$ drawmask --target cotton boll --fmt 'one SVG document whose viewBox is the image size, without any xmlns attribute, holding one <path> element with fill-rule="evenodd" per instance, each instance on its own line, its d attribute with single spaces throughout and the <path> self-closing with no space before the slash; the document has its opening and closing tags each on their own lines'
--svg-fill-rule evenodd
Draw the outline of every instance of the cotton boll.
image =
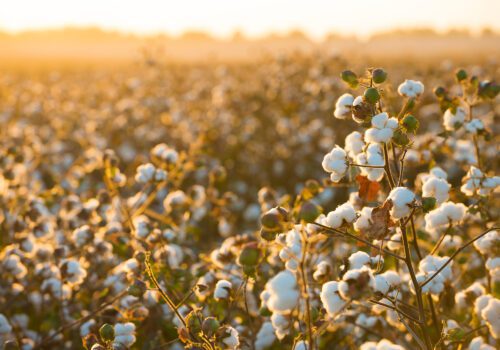
<svg viewBox="0 0 500 350">
<path fill-rule="evenodd" d="M 362 152 L 365 145 L 362 134 L 356 131 L 355 131 L 347 135 L 345 139 L 345 150 L 349 156 L 354 160 L 356 156 Z"/>
<path fill-rule="evenodd" d="M 361 232 L 364 230 L 368 229 L 372 225 L 371 216 L 373 208 L 371 207 L 364 207 L 361 211 L 359 216 L 357 220 L 355 221 L 353 226 L 356 231 Z"/>
<path fill-rule="evenodd" d="M 230 282 L 226 280 L 219 280 L 215 286 L 214 297 L 217 300 L 226 299 L 229 297 L 232 286 L 231 282 Z"/>
<path fill-rule="evenodd" d="M 73 231 L 72 236 L 74 242 L 77 247 L 81 247 L 88 243 L 89 243 L 93 236 L 93 235 L 92 231 L 88 225 L 83 225 Z"/>
<path fill-rule="evenodd" d="M 482 284 L 478 282 L 474 282 L 471 286 L 455 294 L 455 302 L 459 309 L 464 309 L 472 305 L 477 298 L 482 295 L 486 295 L 486 289 Z"/>
<path fill-rule="evenodd" d="M 323 284 L 320 296 L 321 301 L 327 313 L 330 317 L 334 317 L 343 309 L 345 305 L 345 301 L 341 297 L 339 293 L 338 286 L 338 282 L 334 281 L 331 281 Z"/>
<path fill-rule="evenodd" d="M 77 260 L 65 260 L 61 265 L 61 270 L 64 277 L 67 282 L 73 285 L 77 285 L 81 284 L 87 275 L 86 271 Z"/>
<path fill-rule="evenodd" d="M 308 343 L 305 341 L 301 340 L 296 343 L 293 349 L 294 350 L 308 350 L 309 348 Z"/>
<path fill-rule="evenodd" d="M 495 283 L 496 282 L 500 281 L 500 257 L 497 257 L 493 258 L 488 258 L 485 265 L 486 268 L 489 272 L 491 280 Z"/>
<path fill-rule="evenodd" d="M 172 164 L 177 162 L 178 158 L 178 152 L 172 148 L 163 143 L 157 145 L 151 150 L 151 154 L 155 157 L 165 162 Z"/>
<path fill-rule="evenodd" d="M 404 187 L 397 187 L 392 189 L 388 197 L 388 199 L 392 200 L 393 205 L 390 211 L 392 218 L 396 219 L 400 219 L 410 214 L 411 210 L 410 206 L 413 202 L 415 198 L 414 193 L 408 189 Z"/>
<path fill-rule="evenodd" d="M 0 336 L 4 336 L 9 334 L 12 330 L 12 328 L 4 314 L 1 314 L 0 312 Z"/>
<path fill-rule="evenodd" d="M 266 289 L 270 294 L 266 303 L 267 308 L 275 313 L 284 314 L 290 313 L 297 305 L 299 297 L 299 293 L 297 289 L 297 281 L 295 275 L 291 272 L 286 270 L 279 273 L 266 283 Z"/>
<path fill-rule="evenodd" d="M 398 232 L 392 235 L 387 243 L 387 248 L 392 251 L 395 251 L 401 248 L 401 244 L 402 240 L 401 232 Z"/>
<path fill-rule="evenodd" d="M 347 202 L 338 207 L 327 215 L 325 221 L 327 226 L 335 229 L 340 227 L 345 223 L 349 224 L 353 222 L 357 219 L 357 215 L 351 203 Z"/>
<path fill-rule="evenodd" d="M 480 131 L 484 130 L 484 125 L 482 121 L 479 119 L 475 118 L 465 124 L 465 128 L 467 132 L 474 134 L 476 134 Z"/>
<path fill-rule="evenodd" d="M 275 334 L 274 333 L 274 329 L 272 323 L 268 321 L 267 321 L 263 323 L 256 336 L 255 345 L 255 350 L 263 350 L 271 346 L 274 342 L 276 338 Z"/>
<path fill-rule="evenodd" d="M 474 146 L 473 142 L 468 140 L 464 140 L 460 139 L 455 142 L 452 147 L 454 151 L 453 155 L 453 159 L 458 162 L 464 162 L 467 164 L 477 164 L 477 160 Z"/>
<path fill-rule="evenodd" d="M 443 118 L 443 125 L 447 131 L 454 131 L 455 129 L 463 124 L 467 115 L 467 114 L 466 110 L 462 107 L 457 107 L 455 112 L 454 114 L 451 108 L 450 108 L 445 111 Z"/>
<path fill-rule="evenodd" d="M 461 191 L 468 196 L 472 196 L 476 194 L 483 196 L 487 196 L 491 194 L 500 184 L 500 176 L 488 177 L 480 170 L 472 165 L 469 170 L 465 176 L 462 180 L 463 185 L 461 187 Z"/>
<path fill-rule="evenodd" d="M 473 338 L 469 344 L 468 349 L 469 350 L 493 350 L 497 349 L 493 346 L 486 344 L 481 336 L 480 336 Z"/>
<path fill-rule="evenodd" d="M 354 99 L 354 98 L 351 94 L 345 93 L 337 99 L 335 107 L 334 116 L 338 119 L 346 119 L 351 113 L 351 109 Z"/>
<path fill-rule="evenodd" d="M 390 270 L 375 276 L 375 290 L 379 292 L 384 295 L 388 293 L 390 289 L 394 288 L 395 287 L 400 284 L 401 280 L 400 276 L 394 271 Z"/>
<path fill-rule="evenodd" d="M 332 151 L 325 155 L 322 162 L 322 166 L 325 171 L 329 173 L 332 181 L 337 182 L 341 180 L 344 176 L 348 168 L 347 158 L 347 154 L 343 149 L 336 145 L 332 150 Z"/>
<path fill-rule="evenodd" d="M 406 80 L 398 86 L 398 93 L 402 96 L 409 98 L 414 98 L 420 96 L 424 91 L 424 85 L 419 81 L 410 80 Z"/>
<path fill-rule="evenodd" d="M 153 180 L 156 170 L 155 166 L 154 165 L 150 163 L 145 163 L 147 164 L 142 164 L 138 166 L 136 171 L 135 180 L 140 183 L 147 183 Z"/>
<path fill-rule="evenodd" d="M 135 216 L 132 220 L 135 230 L 134 229 L 134 234 L 139 238 L 143 239 L 147 237 L 151 232 L 152 231 L 151 229 L 150 222 L 147 216 L 143 215 Z"/>
<path fill-rule="evenodd" d="M 387 339 L 383 339 L 378 342 L 379 343 L 371 342 L 365 342 L 365 343 L 361 345 L 360 350 L 406 350 L 402 346 L 394 344 L 388 340 Z"/>
<path fill-rule="evenodd" d="M 371 121 L 372 127 L 365 132 L 365 140 L 370 143 L 386 143 L 392 138 L 394 131 L 398 126 L 398 122 L 396 118 L 389 118 L 387 113 L 383 112 L 374 116 Z"/>
<path fill-rule="evenodd" d="M 486 295 L 482 295 L 477 298 L 474 303 L 474 312 L 475 312 L 477 316 L 482 317 L 482 312 L 486 307 L 488 305 L 489 301 L 493 299 L 493 296 L 489 294 L 484 294 Z"/>
<path fill-rule="evenodd" d="M 370 265 L 371 260 L 370 256 L 366 253 L 361 251 L 359 251 L 354 253 L 348 258 L 349 264 L 349 268 L 352 269 L 358 269 L 366 265 Z"/>
<path fill-rule="evenodd" d="M 129 322 L 125 323 L 119 323 L 115 324 L 114 329 L 115 335 L 114 342 L 129 347 L 134 344 L 136 340 L 135 333 L 135 326 L 132 322 Z"/>
<path fill-rule="evenodd" d="M 483 236 L 475 241 L 473 244 L 474 246 L 481 254 L 486 255 L 493 254 L 498 247 L 500 243 L 500 236 L 496 230 L 494 230 L 487 233 Z"/>
<path fill-rule="evenodd" d="M 424 218 L 425 220 L 425 229 L 430 233 L 439 233 L 444 231 L 451 225 L 460 223 L 465 217 L 466 211 L 467 209 L 465 205 L 461 203 L 456 204 L 452 202 L 445 202 L 439 207 L 426 214 Z"/>
<path fill-rule="evenodd" d="M 225 326 L 225 332 L 224 337 L 222 341 L 228 350 L 229 349 L 236 349 L 239 345 L 240 344 L 239 339 L 239 335 L 238 331 L 234 328 L 229 326 Z"/>
<path fill-rule="evenodd" d="M 271 316 L 271 322 L 273 327 L 275 331 L 276 337 L 280 340 L 284 338 L 288 333 L 288 329 L 290 325 L 288 318 L 284 315 L 277 313 L 273 313 Z"/>
<path fill-rule="evenodd" d="M 492 336 L 496 339 L 500 339 L 500 300 L 495 298 L 491 298 L 488 302 L 486 306 L 482 309 L 481 314 L 482 319 L 485 320 L 487 326 Z"/>
<path fill-rule="evenodd" d="M 319 281 L 320 281 L 327 277 L 331 269 L 331 265 L 326 261 L 320 261 L 316 266 L 313 275 L 314 280 Z"/>
<path fill-rule="evenodd" d="M 364 266 L 359 269 L 352 269 L 348 271 L 343 275 L 342 279 L 339 283 L 338 288 L 340 295 L 342 298 L 347 300 L 360 298 L 371 293 L 373 288 L 375 287 L 375 282 L 373 274 L 370 268 Z"/>
<path fill-rule="evenodd" d="M 424 183 L 422 189 L 423 193 L 422 194 L 423 197 L 433 197 L 436 199 L 436 203 L 439 205 L 444 202 L 448 200 L 449 196 L 449 192 L 451 185 L 444 179 L 438 178 L 431 175 Z"/>
<path fill-rule="evenodd" d="M 373 143 L 368 145 L 368 146 L 364 152 L 357 155 L 356 158 L 356 163 L 363 165 L 367 165 L 381 167 L 379 168 L 361 167 L 361 174 L 366 176 L 371 181 L 380 181 L 384 175 L 384 171 L 383 167 L 385 163 L 382 151 L 380 145 L 376 143 Z"/>
<path fill-rule="evenodd" d="M 90 319 L 82 324 L 80 327 L 80 335 L 82 338 L 86 336 L 91 333 L 91 329 L 96 325 L 96 323 L 94 319 Z"/>
</svg>

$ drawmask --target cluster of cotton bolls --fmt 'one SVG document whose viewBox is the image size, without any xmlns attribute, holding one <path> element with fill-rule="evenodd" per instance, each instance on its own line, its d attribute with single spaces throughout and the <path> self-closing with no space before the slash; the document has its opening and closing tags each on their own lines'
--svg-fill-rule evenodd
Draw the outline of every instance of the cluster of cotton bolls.
<svg viewBox="0 0 500 350">
<path fill-rule="evenodd" d="M 139 183 L 145 184 L 151 182 L 159 182 L 167 180 L 167 173 L 165 170 L 156 168 L 152 163 L 147 163 L 139 166 L 136 171 L 135 180 Z"/>
<path fill-rule="evenodd" d="M 279 273 L 266 283 L 265 290 L 261 293 L 260 297 L 263 305 L 272 313 L 271 318 L 271 322 L 278 339 L 282 339 L 288 334 L 291 320 L 289 316 L 299 303 L 299 294 L 297 280 L 295 274 L 287 270 L 279 272 Z"/>
<path fill-rule="evenodd" d="M 345 175 L 348 169 L 347 155 L 345 151 L 339 146 L 335 146 L 329 153 L 324 156 L 322 163 L 323 168 L 325 171 L 330 173 L 330 177 L 333 182 L 337 182 L 341 180 Z"/>
<path fill-rule="evenodd" d="M 460 189 L 462 192 L 468 196 L 472 196 L 476 194 L 482 196 L 488 196 L 497 189 L 500 185 L 500 176 L 486 176 L 481 170 L 474 166 L 471 166 L 469 170 L 462 180 L 463 184 Z"/>
<path fill-rule="evenodd" d="M 421 285 L 433 276 L 429 283 L 423 285 L 422 292 L 429 293 L 434 296 L 437 296 L 444 291 L 445 285 L 451 281 L 453 276 L 452 273 L 453 262 L 451 262 L 445 266 L 449 259 L 449 257 L 441 257 L 429 255 L 421 260 L 419 264 L 419 272 L 416 276 L 417 280 Z M 409 287 L 414 291 L 413 285 Z"/>
<path fill-rule="evenodd" d="M 356 159 L 356 163 L 360 165 L 367 165 L 367 167 L 361 167 L 361 174 L 365 175 L 370 181 L 381 181 L 384 175 L 384 168 L 385 163 L 382 149 L 379 144 L 371 143 L 366 148 L 363 152 L 357 154 Z"/>
<path fill-rule="evenodd" d="M 371 128 L 367 129 L 365 133 L 365 137 L 366 142 L 373 143 L 385 143 L 389 141 L 393 137 L 394 131 L 398 126 L 398 120 L 395 118 L 390 118 L 386 112 L 384 112 L 374 116 L 371 120 Z"/>
<path fill-rule="evenodd" d="M 425 215 L 425 228 L 429 233 L 434 234 L 442 233 L 453 225 L 460 223 L 465 218 L 467 209 L 465 205 L 461 203 L 447 202 L 443 203 L 437 208 L 431 211 Z"/>
</svg>

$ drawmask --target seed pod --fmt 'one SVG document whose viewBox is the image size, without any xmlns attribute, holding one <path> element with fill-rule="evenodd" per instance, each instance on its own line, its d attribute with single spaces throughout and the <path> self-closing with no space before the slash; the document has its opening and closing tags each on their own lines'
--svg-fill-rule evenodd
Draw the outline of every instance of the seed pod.
<svg viewBox="0 0 500 350">
<path fill-rule="evenodd" d="M 415 133 L 418 130 L 419 126 L 419 122 L 417 118 L 416 118 L 412 115 L 407 115 L 403 118 L 402 122 L 402 126 L 406 129 L 407 132 Z"/>
<path fill-rule="evenodd" d="M 219 322 L 216 318 L 212 317 L 208 317 L 202 321 L 202 330 L 205 335 L 209 337 L 212 337 L 216 332 L 220 326 Z"/>
<path fill-rule="evenodd" d="M 298 219 L 309 223 L 314 222 L 314 221 L 321 213 L 321 208 L 313 202 L 311 201 L 306 201 L 300 206 L 298 214 Z"/>
<path fill-rule="evenodd" d="M 386 79 L 387 77 L 387 73 L 384 69 L 380 68 L 377 68 L 372 71 L 372 78 L 374 83 L 379 84 L 383 83 Z"/>
<path fill-rule="evenodd" d="M 367 89 L 366 89 L 364 93 L 365 100 L 372 105 L 377 103 L 380 99 L 380 95 L 377 89 L 372 87 Z"/>
<path fill-rule="evenodd" d="M 434 92 L 435 96 L 440 99 L 444 97 L 446 94 L 446 89 L 444 87 L 440 86 L 439 86 L 435 88 L 433 92 Z"/>
<path fill-rule="evenodd" d="M 358 85 L 359 84 L 358 79 L 355 73 L 349 70 L 346 70 L 341 73 L 341 77 L 343 81 L 347 83 L 351 88 L 356 88 Z"/>
<path fill-rule="evenodd" d="M 395 144 L 400 146 L 404 146 L 408 145 L 410 141 L 406 133 L 405 133 L 400 130 L 396 130 L 393 135 L 392 140 Z"/>
<path fill-rule="evenodd" d="M 258 246 L 257 242 L 252 242 L 244 245 L 238 257 L 238 264 L 241 266 L 257 266 L 260 261 L 262 257 L 262 253 Z"/>
<path fill-rule="evenodd" d="M 115 334 L 114 327 L 111 325 L 107 323 L 106 323 L 99 329 L 99 333 L 103 341 L 113 341 Z"/>
<path fill-rule="evenodd" d="M 460 82 L 466 79 L 467 79 L 467 72 L 463 69 L 458 69 L 455 74 L 455 76 L 458 82 Z"/>
</svg>

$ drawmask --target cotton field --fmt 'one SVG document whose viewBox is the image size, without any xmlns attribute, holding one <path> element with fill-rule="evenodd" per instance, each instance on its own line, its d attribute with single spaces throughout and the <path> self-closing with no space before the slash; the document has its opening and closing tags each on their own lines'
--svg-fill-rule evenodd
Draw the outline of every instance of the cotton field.
<svg viewBox="0 0 500 350">
<path fill-rule="evenodd" d="M 325 53 L 303 54 L 293 53 L 241 64 L 165 64 L 160 61 L 141 61 L 128 68 L 48 71 L 29 75 L 12 72 L 0 73 L 0 348 L 29 350 L 42 349 L 220 349 L 277 350 L 359 349 L 363 350 L 436 349 L 491 350 L 500 348 L 500 248 L 498 152 L 499 103 L 498 64 L 493 61 L 480 65 L 396 63 L 381 67 L 366 67 L 362 61 Z"/>
</svg>

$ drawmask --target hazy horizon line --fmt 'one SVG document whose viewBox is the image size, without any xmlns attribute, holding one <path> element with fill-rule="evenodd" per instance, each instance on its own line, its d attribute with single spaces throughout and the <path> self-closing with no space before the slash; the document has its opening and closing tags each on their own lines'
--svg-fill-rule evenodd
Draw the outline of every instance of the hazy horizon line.
<svg viewBox="0 0 500 350">
<path fill-rule="evenodd" d="M 374 31 L 367 35 L 351 33 L 344 33 L 334 30 L 326 32 L 322 36 L 313 35 L 305 29 L 300 27 L 292 27 L 286 31 L 282 30 L 273 30 L 260 34 L 248 34 L 242 29 L 235 29 L 231 34 L 225 35 L 220 35 L 206 29 L 193 27 L 176 34 L 165 30 L 144 31 L 130 30 L 126 30 L 119 28 L 114 28 L 97 25 L 62 25 L 60 26 L 34 27 L 16 30 L 0 27 L 0 34 L 14 36 L 20 36 L 29 34 L 72 31 L 88 32 L 93 31 L 99 32 L 103 34 L 112 34 L 122 36 L 130 36 L 143 39 L 157 37 L 161 36 L 173 39 L 182 39 L 192 35 L 197 35 L 201 38 L 224 41 L 237 39 L 244 40 L 259 40 L 280 37 L 297 37 L 301 36 L 311 41 L 321 41 L 326 40 L 331 37 L 346 38 L 344 39 L 353 38 L 360 40 L 369 40 L 378 36 L 393 35 L 426 34 L 430 35 L 443 36 L 457 34 L 465 34 L 472 37 L 486 35 L 500 35 L 500 28 L 493 28 L 490 26 L 484 26 L 480 28 L 471 28 L 466 26 L 458 27 L 451 27 L 444 30 L 431 26 L 422 25 L 422 26 L 394 27 Z"/>
</svg>

